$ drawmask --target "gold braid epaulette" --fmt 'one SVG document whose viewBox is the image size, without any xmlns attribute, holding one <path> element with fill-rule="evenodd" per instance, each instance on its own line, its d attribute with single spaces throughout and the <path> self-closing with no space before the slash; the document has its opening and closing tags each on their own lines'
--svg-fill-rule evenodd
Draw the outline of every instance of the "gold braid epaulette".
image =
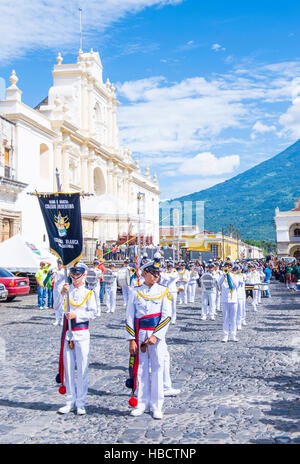
<svg viewBox="0 0 300 464">
<path fill-rule="evenodd" d="M 166 288 L 165 292 L 158 296 L 154 297 L 148 297 L 144 295 L 139 291 L 138 292 L 137 299 L 141 299 L 138 297 L 141 297 L 147 300 L 154 300 L 162 298 L 162 299 L 166 296 L 171 301 L 172 301 L 172 297 L 168 288 Z"/>
<path fill-rule="evenodd" d="M 89 300 L 93 292 L 91 289 L 87 294 L 83 301 L 79 304 L 77 304 L 73 303 L 69 298 L 70 305 L 74 306 L 75 307 L 79 307 L 83 306 L 83 304 Z M 64 306 L 64 310 L 66 313 L 66 299 L 65 297 Z"/>
</svg>

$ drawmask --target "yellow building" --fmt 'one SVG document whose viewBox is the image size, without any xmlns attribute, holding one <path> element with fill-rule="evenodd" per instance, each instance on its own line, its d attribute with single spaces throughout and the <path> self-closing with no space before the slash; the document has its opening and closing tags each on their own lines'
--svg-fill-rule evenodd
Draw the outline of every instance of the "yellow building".
<svg viewBox="0 0 300 464">
<path fill-rule="evenodd" d="M 187 254 L 192 259 L 198 259 L 207 260 L 213 258 L 218 258 L 225 261 L 228 256 L 231 260 L 242 259 L 259 259 L 264 257 L 262 250 L 254 246 L 247 244 L 236 238 L 224 235 L 221 232 L 217 233 L 212 233 L 207 231 L 199 232 L 196 227 L 188 226 L 184 226 L 180 228 L 179 235 L 175 236 L 172 227 L 165 227 L 160 229 L 160 245 L 163 247 L 167 245 L 169 247 L 174 246 L 181 249 L 183 257 Z"/>
</svg>

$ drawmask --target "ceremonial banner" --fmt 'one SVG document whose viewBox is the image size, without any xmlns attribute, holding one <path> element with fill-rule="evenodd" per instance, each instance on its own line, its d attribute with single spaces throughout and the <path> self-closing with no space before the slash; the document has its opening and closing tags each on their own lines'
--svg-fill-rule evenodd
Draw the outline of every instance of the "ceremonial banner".
<svg viewBox="0 0 300 464">
<path fill-rule="evenodd" d="M 39 193 L 37 194 L 49 239 L 50 250 L 60 258 L 64 267 L 68 266 L 77 261 L 81 258 L 83 244 L 80 199 L 80 193 L 59 193 L 47 194 Z"/>
</svg>

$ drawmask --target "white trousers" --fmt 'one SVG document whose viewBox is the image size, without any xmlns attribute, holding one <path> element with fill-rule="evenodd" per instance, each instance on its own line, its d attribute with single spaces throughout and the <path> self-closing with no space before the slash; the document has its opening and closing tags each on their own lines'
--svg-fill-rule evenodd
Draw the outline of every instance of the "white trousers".
<svg viewBox="0 0 300 464">
<path fill-rule="evenodd" d="M 164 391 L 169 390 L 172 388 L 172 384 L 170 374 L 170 357 L 168 349 L 166 344 L 163 339 L 162 341 L 165 343 L 165 356 L 164 360 L 163 377 L 163 385 Z"/>
<path fill-rule="evenodd" d="M 228 303 L 222 302 L 223 324 L 223 330 L 224 336 L 228 337 L 230 334 L 232 337 L 236 337 L 237 327 L 236 321 L 237 317 L 237 309 L 238 303 Z"/>
<path fill-rule="evenodd" d="M 165 341 L 161 339 L 161 343 L 165 343 L 165 355 L 164 359 L 163 376 L 163 385 L 164 391 L 166 391 L 172 389 L 172 383 L 170 375 L 170 357 L 169 353 L 168 348 Z M 151 373 L 151 361 L 149 358 L 149 369 Z"/>
<path fill-rule="evenodd" d="M 73 350 L 70 349 L 66 339 L 65 341 L 63 354 L 64 358 L 64 368 L 66 392 L 66 404 L 70 406 L 76 406 L 78 408 L 84 408 L 85 404 L 85 401 L 88 389 L 88 374 L 89 356 L 90 338 L 80 341 L 74 341 L 75 346 Z M 75 367 L 77 367 L 77 385 L 75 381 Z"/>
<path fill-rule="evenodd" d="M 214 317 L 216 312 L 216 293 L 202 291 L 202 316 L 208 317 L 206 316 L 209 315 L 210 317 Z"/>
<path fill-rule="evenodd" d="M 127 286 L 122 286 L 122 293 L 124 301 L 124 305 L 125 303 L 127 306 L 129 295 L 130 287 L 126 285 Z"/>
<path fill-rule="evenodd" d="M 187 294 L 188 302 L 190 303 L 194 303 L 195 299 L 195 297 L 197 282 L 195 281 L 188 283 L 187 290 Z"/>
<path fill-rule="evenodd" d="M 241 326 L 242 323 L 246 321 L 246 302 L 245 298 L 238 298 L 237 317 L 237 327 Z"/>
<path fill-rule="evenodd" d="M 56 320 L 57 323 L 61 323 L 63 319 L 64 314 L 63 305 L 61 304 L 61 300 L 58 296 L 54 295 L 53 296 L 53 308 L 55 312 L 55 316 Z"/>
<path fill-rule="evenodd" d="M 97 308 L 97 316 L 100 316 L 101 312 L 100 294 L 100 282 L 94 289 L 93 291 L 95 296 Z"/>
<path fill-rule="evenodd" d="M 221 292 L 217 290 L 216 297 L 216 310 L 219 311 L 221 310 Z"/>
<path fill-rule="evenodd" d="M 112 287 L 106 286 L 105 297 L 105 301 L 108 313 L 109 312 L 110 312 L 114 313 L 116 305 L 116 295 L 117 289 L 116 287 Z"/>
<path fill-rule="evenodd" d="M 172 313 L 171 320 L 173 324 L 176 320 L 176 310 L 177 296 L 178 294 L 176 290 L 175 292 L 171 292 L 172 300 Z"/>
<path fill-rule="evenodd" d="M 257 303 L 260 304 L 261 304 L 261 292 L 262 294 L 261 290 L 257 290 Z"/>
<path fill-rule="evenodd" d="M 187 299 L 187 286 L 188 286 L 187 282 L 185 283 L 181 283 L 184 289 L 183 293 L 182 291 L 178 293 L 178 303 L 180 304 L 185 303 L 183 304 L 187 304 L 188 300 Z"/>
<path fill-rule="evenodd" d="M 138 401 L 138 405 L 143 406 L 148 410 L 149 406 L 152 410 L 161 410 L 164 402 L 164 367 L 167 348 L 166 343 L 162 340 L 158 340 L 155 345 L 148 345 L 145 353 L 142 353 L 139 346 L 139 364 L 137 381 L 138 379 L 138 390 L 137 395 Z M 151 367 L 151 378 L 150 375 L 150 365 Z"/>
</svg>

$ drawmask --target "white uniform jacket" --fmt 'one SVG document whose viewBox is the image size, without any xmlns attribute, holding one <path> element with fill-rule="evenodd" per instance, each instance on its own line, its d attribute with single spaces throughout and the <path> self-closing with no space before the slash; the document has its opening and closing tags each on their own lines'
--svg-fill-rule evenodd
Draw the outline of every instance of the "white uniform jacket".
<svg viewBox="0 0 300 464">
<path fill-rule="evenodd" d="M 227 281 L 227 275 L 223 274 L 218 282 L 221 287 L 221 302 L 224 303 L 236 303 L 238 302 L 237 293 L 237 289 L 239 285 L 239 282 L 237 276 L 231 273 L 230 272 L 230 276 L 232 283 L 233 287 L 232 291 L 230 290 L 229 285 Z"/>
<path fill-rule="evenodd" d="M 172 272 L 168 272 L 164 273 L 164 275 L 162 284 L 166 286 L 169 290 L 172 293 L 176 293 L 177 295 L 177 286 L 176 284 L 179 278 L 178 272 L 175 270 L 170 271 Z"/>
<path fill-rule="evenodd" d="M 238 299 L 241 300 L 246 300 L 245 284 L 246 280 L 246 275 L 244 274 L 237 274 L 236 276 L 238 280 L 239 284 L 237 291 Z"/>
<path fill-rule="evenodd" d="M 62 288 L 65 283 L 65 273 L 64 269 L 58 270 L 58 268 L 55 272 L 54 282 L 53 291 L 53 295 L 54 309 L 58 309 L 58 308 L 61 303 L 61 295 Z"/>
<path fill-rule="evenodd" d="M 254 285 L 260 283 L 260 278 L 259 274 L 255 271 L 251 271 L 251 272 L 246 273 L 246 284 Z"/>
<path fill-rule="evenodd" d="M 183 283 L 188 283 L 190 279 L 190 271 L 189 271 L 186 269 L 178 271 L 179 281 Z"/>
<path fill-rule="evenodd" d="M 126 322 L 127 340 L 134 340 L 138 336 L 139 342 L 142 342 L 153 334 L 160 340 L 164 340 L 171 319 L 172 309 L 172 298 L 169 289 L 159 284 L 155 283 L 150 288 L 144 284 L 133 289 L 128 302 L 126 314 Z M 136 334 L 136 320 L 144 316 L 154 315 L 161 313 L 154 330 L 140 330 L 138 334 Z"/>
<path fill-rule="evenodd" d="M 71 283 L 69 291 L 70 312 L 76 313 L 76 317 L 73 321 L 74 329 L 73 327 L 72 332 L 73 340 L 78 341 L 85 340 L 89 338 L 89 329 L 85 327 L 89 321 L 95 318 L 97 314 L 97 308 L 95 296 L 92 290 L 87 289 L 84 284 L 78 288 L 75 288 Z M 66 310 L 66 296 L 63 298 L 61 294 L 61 303 Z M 69 330 L 67 330 L 66 339 L 69 340 L 70 338 Z"/>
</svg>

